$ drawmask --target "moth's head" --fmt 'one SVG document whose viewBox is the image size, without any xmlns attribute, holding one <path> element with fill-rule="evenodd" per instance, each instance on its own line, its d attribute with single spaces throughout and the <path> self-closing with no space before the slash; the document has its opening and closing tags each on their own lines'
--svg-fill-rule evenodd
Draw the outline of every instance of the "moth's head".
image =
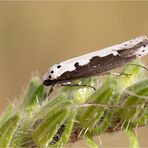
<svg viewBox="0 0 148 148">
<path fill-rule="evenodd" d="M 48 69 L 48 71 L 44 74 L 43 79 L 43 84 L 47 86 L 55 84 L 56 81 L 58 76 L 56 75 L 61 71 L 62 67 L 62 64 L 56 64 L 54 65 Z"/>
</svg>

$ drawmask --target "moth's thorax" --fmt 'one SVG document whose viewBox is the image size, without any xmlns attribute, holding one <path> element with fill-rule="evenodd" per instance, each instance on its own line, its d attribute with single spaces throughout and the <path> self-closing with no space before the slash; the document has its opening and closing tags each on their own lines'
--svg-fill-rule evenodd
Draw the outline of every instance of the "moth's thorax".
<svg viewBox="0 0 148 148">
<path fill-rule="evenodd" d="M 79 76 L 77 68 L 81 73 L 85 73 L 81 69 L 87 70 L 87 66 L 89 68 L 91 68 L 91 65 L 95 66 L 94 63 L 96 64 L 97 63 L 98 68 L 102 68 L 98 66 L 98 65 L 103 62 L 104 62 L 105 65 L 107 65 L 107 61 L 109 62 L 108 65 L 111 65 L 110 61 L 114 59 L 120 61 L 119 57 L 120 58 L 121 56 L 121 60 L 125 60 L 125 63 L 134 58 L 143 56 L 147 54 L 148 54 L 148 39 L 146 36 L 143 36 L 127 41 L 123 43 L 119 44 L 109 47 L 93 52 L 74 58 L 64 61 L 58 64 L 56 64 L 49 68 L 48 72 L 43 76 L 43 80 L 44 84 L 51 85 L 61 80 L 65 81 L 66 77 L 68 78 L 73 77 L 69 75 L 73 73 L 69 73 L 71 72 L 75 72 L 73 74 L 76 74 L 78 78 Z M 64 75 L 62 74 L 65 74 L 63 78 L 60 78 Z M 116 61 L 115 62 L 114 66 L 115 64 L 117 67 Z M 93 67 L 94 69 L 95 71 L 95 67 Z M 98 69 L 96 70 L 99 71 Z"/>
</svg>

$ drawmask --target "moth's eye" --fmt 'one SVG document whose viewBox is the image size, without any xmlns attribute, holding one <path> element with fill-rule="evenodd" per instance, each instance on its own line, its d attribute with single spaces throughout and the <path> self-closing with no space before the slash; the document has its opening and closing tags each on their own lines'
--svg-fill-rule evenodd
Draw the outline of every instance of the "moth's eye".
<svg viewBox="0 0 148 148">
<path fill-rule="evenodd" d="M 54 73 L 53 69 L 50 73 Z"/>
<path fill-rule="evenodd" d="M 58 65 L 57 68 L 60 68 L 61 66 L 62 65 Z"/>
<path fill-rule="evenodd" d="M 48 78 L 51 79 L 51 75 L 50 74 Z"/>
</svg>

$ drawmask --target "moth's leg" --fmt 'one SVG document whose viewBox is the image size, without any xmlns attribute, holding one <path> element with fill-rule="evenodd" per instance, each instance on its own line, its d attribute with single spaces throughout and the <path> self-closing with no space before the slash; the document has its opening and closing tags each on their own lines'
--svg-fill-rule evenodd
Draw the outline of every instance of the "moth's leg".
<svg viewBox="0 0 148 148">
<path fill-rule="evenodd" d="M 129 64 L 127 65 L 137 66 L 142 68 L 148 71 L 148 68 L 142 65 L 136 64 Z"/>
<path fill-rule="evenodd" d="M 112 75 L 113 75 L 118 77 L 123 75 L 127 77 L 128 78 L 133 74 L 124 73 L 126 72 L 116 73 L 108 72 L 103 75 L 109 75 L 107 74 Z"/>
<path fill-rule="evenodd" d="M 127 77 L 128 78 L 133 75 L 129 73 L 121 72 L 119 76 L 122 76 L 123 75 Z"/>
<path fill-rule="evenodd" d="M 53 91 L 53 89 L 54 85 L 51 85 L 51 87 L 48 93 L 48 97 Z"/>
<path fill-rule="evenodd" d="M 132 74 L 128 74 L 124 72 L 118 73 L 106 72 L 107 73 L 103 73 L 103 75 L 110 75 L 119 76 L 124 75 L 129 78 Z M 128 64 L 126 65 L 136 66 L 140 67 L 148 71 L 148 68 L 144 66 L 137 64 Z"/>
<path fill-rule="evenodd" d="M 129 64 L 127 65 L 137 66 L 142 68 L 146 70 L 148 70 L 148 68 L 145 67 L 141 65 L 137 64 Z M 122 72 L 121 72 L 119 76 L 124 75 L 128 78 L 133 74 L 129 74 Z"/>
<path fill-rule="evenodd" d="M 77 84 L 69 83 L 71 84 L 67 83 L 65 84 L 61 84 L 61 86 L 65 86 L 78 87 L 76 86 L 83 87 L 88 87 L 94 89 L 96 92 L 96 88 L 90 85 L 81 84 Z"/>
</svg>

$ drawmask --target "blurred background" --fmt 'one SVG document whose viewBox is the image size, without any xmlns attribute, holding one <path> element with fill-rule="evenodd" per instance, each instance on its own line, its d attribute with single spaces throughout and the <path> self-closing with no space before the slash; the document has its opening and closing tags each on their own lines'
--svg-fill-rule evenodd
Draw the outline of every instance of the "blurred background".
<svg viewBox="0 0 148 148">
<path fill-rule="evenodd" d="M 12 100 L 16 100 L 22 93 L 32 75 L 36 73 L 42 78 L 42 76 L 52 64 L 86 53 L 122 42 L 143 34 L 148 36 L 148 2 L 70 2 L 0 2 L 0 93 L 0 113 Z M 143 147 L 148 145 L 148 141 L 146 141 L 146 136 L 148 136 L 148 128 L 140 129 L 139 131 L 141 139 L 140 141 Z M 121 139 L 124 139 L 120 133 L 113 141 L 113 146 L 127 146 L 121 143 Z M 148 62 L 148 58 L 144 57 L 145 62 Z M 119 145 L 116 143 L 118 138 Z M 107 146 L 111 145 L 110 141 Z M 110 135 L 106 137 L 110 139 Z M 120 135 L 123 138 L 119 138 Z"/>
</svg>

